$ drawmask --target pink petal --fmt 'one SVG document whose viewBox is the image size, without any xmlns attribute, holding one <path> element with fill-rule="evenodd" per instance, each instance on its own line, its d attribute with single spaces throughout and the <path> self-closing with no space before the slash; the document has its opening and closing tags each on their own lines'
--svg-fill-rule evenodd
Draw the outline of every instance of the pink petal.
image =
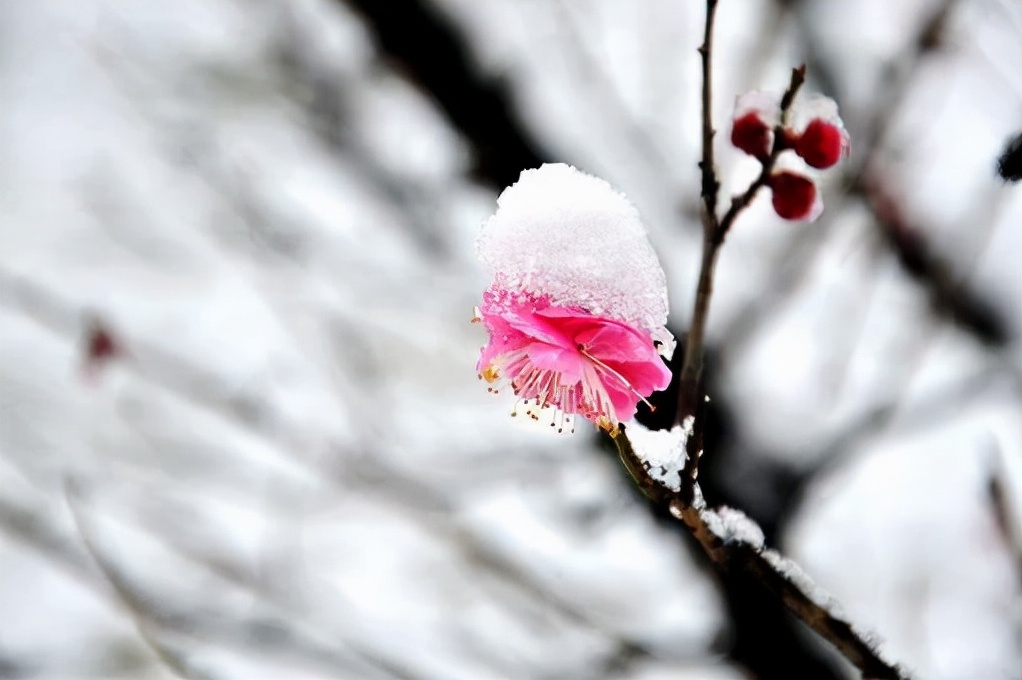
<svg viewBox="0 0 1022 680">
<path fill-rule="evenodd" d="M 527 352 L 532 364 L 541 369 L 554 371 L 561 374 L 561 381 L 565 383 L 572 383 L 580 380 L 586 359 L 574 348 L 568 349 L 535 341 L 528 346 Z"/>
</svg>

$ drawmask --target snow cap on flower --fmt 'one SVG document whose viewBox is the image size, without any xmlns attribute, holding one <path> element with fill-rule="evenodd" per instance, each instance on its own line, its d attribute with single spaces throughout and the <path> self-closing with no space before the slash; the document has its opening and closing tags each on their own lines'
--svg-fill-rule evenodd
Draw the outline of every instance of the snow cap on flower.
<svg viewBox="0 0 1022 680">
<path fill-rule="evenodd" d="M 562 431 L 577 413 L 610 433 L 635 414 L 638 402 L 669 385 L 672 374 L 658 354 L 657 340 L 667 356 L 673 348 L 673 339 L 665 327 L 667 308 L 665 277 L 634 207 L 604 181 L 559 163 L 523 172 L 518 182 L 499 196 L 497 213 L 484 224 L 476 245 L 480 260 L 493 270 L 493 279 L 474 318 L 485 326 L 489 337 L 477 363 L 478 376 L 490 384 L 489 392 L 498 392 L 501 384 L 508 384 L 533 421 L 544 411 L 553 411 L 550 426 Z"/>
<path fill-rule="evenodd" d="M 664 332 L 668 310 L 665 276 L 635 206 L 605 181 L 564 164 L 546 164 L 538 169 L 523 170 L 518 182 L 500 193 L 497 212 L 485 222 L 476 243 L 478 259 L 493 271 L 497 285 L 508 290 L 548 297 L 553 305 L 574 307 L 645 329 L 661 342 L 671 339 Z"/>
</svg>

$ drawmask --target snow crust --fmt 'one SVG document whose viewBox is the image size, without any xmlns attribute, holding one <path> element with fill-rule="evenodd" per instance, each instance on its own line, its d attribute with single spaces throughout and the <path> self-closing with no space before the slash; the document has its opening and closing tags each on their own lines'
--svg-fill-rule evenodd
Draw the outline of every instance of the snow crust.
<svg viewBox="0 0 1022 680">
<path fill-rule="evenodd" d="M 681 474 L 687 458 L 686 451 L 687 440 L 692 433 L 694 418 L 689 416 L 679 425 L 675 425 L 671 430 L 651 430 L 634 421 L 627 426 L 627 435 L 637 456 L 644 464 L 651 477 L 673 491 L 681 491 Z"/>
<path fill-rule="evenodd" d="M 762 551 L 763 558 L 772 565 L 776 571 L 784 576 L 804 593 L 811 601 L 837 618 L 845 618 L 846 616 L 838 601 L 826 590 L 817 584 L 798 563 L 770 549 Z"/>
<path fill-rule="evenodd" d="M 711 531 L 719 537 L 726 543 L 737 542 L 748 544 L 757 549 L 763 548 L 764 542 L 764 533 L 757 523 L 740 510 L 727 506 L 722 506 L 712 510 L 704 510 L 702 515 Z"/>
<path fill-rule="evenodd" d="M 819 118 L 844 130 L 844 124 L 839 114 L 838 104 L 832 99 L 819 93 L 812 92 L 808 93 L 803 92 L 798 95 L 792 105 L 790 123 L 797 132 L 802 132 L 811 120 Z"/>
<path fill-rule="evenodd" d="M 593 313 L 631 323 L 655 333 L 667 323 L 668 303 L 664 271 L 648 240 L 646 230 L 634 205 L 605 181 L 564 164 L 546 164 L 537 169 L 523 171 L 518 181 L 499 195 L 497 212 L 485 222 L 476 244 L 478 259 L 492 270 L 499 285 L 539 296 L 550 295 L 555 304 L 581 307 Z"/>
<path fill-rule="evenodd" d="M 780 112 L 779 105 L 781 96 L 776 93 L 759 90 L 753 90 L 736 96 L 733 116 L 735 120 L 749 113 L 755 113 L 764 122 L 772 126 L 777 124 Z"/>
</svg>

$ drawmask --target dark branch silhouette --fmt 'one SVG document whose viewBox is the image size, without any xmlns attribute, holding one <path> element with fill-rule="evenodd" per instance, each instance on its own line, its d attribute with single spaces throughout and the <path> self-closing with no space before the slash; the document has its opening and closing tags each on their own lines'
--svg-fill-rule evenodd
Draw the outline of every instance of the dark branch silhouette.
<svg viewBox="0 0 1022 680">
<path fill-rule="evenodd" d="M 432 98 L 472 146 L 476 162 L 475 173 L 479 179 L 499 187 L 514 183 L 523 169 L 537 167 L 550 158 L 517 118 L 511 97 L 500 83 L 480 72 L 457 30 L 427 2 L 415 0 L 344 0 L 363 17 L 372 31 L 380 50 L 413 82 Z"/>
</svg>

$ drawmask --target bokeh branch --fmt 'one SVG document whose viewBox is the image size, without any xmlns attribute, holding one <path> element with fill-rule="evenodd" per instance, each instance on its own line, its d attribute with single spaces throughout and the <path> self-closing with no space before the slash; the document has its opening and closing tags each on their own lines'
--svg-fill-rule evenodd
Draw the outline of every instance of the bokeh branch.
<svg viewBox="0 0 1022 680">
<path fill-rule="evenodd" d="M 936 316 L 953 323 L 984 345 L 1003 348 L 1010 340 L 1010 325 L 1003 312 L 988 299 L 957 276 L 948 257 L 932 246 L 924 230 L 910 220 L 900 206 L 904 202 L 902 196 L 893 195 L 891 177 L 881 161 L 889 132 L 922 69 L 943 46 L 958 0 L 941 0 L 934 7 L 910 42 L 904 55 L 888 67 L 875 100 L 879 103 L 863 127 L 862 143 L 857 145 L 858 161 L 852 166 L 845 181 L 848 195 L 859 198 L 873 216 L 873 223 L 881 239 L 908 277 L 925 292 L 931 309 Z M 839 82 L 830 62 L 812 39 L 805 15 L 810 2 L 793 3 L 795 14 L 803 29 L 800 34 L 806 36 L 807 59 L 817 77 L 826 82 Z"/>
<path fill-rule="evenodd" d="M 364 18 L 372 30 L 381 51 L 398 64 L 406 75 L 432 97 L 451 122 L 471 144 L 476 160 L 476 174 L 482 180 L 500 187 L 514 183 L 523 169 L 539 167 L 549 156 L 518 120 L 510 96 L 501 84 L 483 75 L 475 65 L 460 35 L 438 11 L 422 0 L 390 0 L 384 3 L 373 0 L 344 0 Z"/>
</svg>

